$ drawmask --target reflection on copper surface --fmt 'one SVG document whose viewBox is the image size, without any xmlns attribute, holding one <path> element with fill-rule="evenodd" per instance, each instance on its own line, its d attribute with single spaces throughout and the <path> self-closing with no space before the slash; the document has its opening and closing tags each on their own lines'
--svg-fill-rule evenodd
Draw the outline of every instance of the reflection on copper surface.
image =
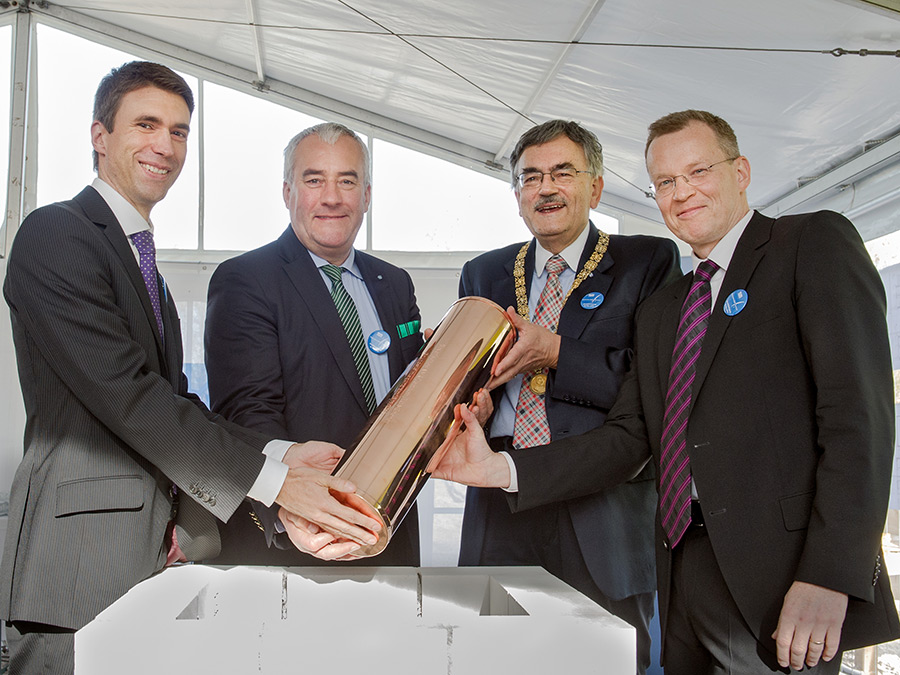
<svg viewBox="0 0 900 675">
<path fill-rule="evenodd" d="M 453 417 L 457 404 L 471 404 L 475 393 L 488 382 L 494 362 L 502 358 L 515 340 L 515 330 L 502 309 L 485 298 L 467 297 L 459 300 L 452 305 L 417 359 L 395 385 L 367 423 L 356 443 L 349 449 L 333 473 L 356 484 L 358 492 L 346 499 L 346 503 L 384 524 L 378 542 L 353 553 L 362 557 L 375 555 L 382 551 L 444 453 L 460 430 L 460 422 Z"/>
</svg>

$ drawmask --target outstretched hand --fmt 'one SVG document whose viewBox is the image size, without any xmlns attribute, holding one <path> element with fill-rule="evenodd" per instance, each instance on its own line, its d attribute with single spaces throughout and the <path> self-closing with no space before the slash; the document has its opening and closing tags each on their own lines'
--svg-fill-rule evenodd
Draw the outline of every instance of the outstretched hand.
<svg viewBox="0 0 900 675">
<path fill-rule="evenodd" d="M 321 441 L 309 441 L 304 443 L 295 443 L 289 448 L 282 461 L 290 468 L 310 468 L 329 473 L 333 471 L 339 460 L 344 455 L 344 450 L 335 444 Z"/>
<path fill-rule="evenodd" d="M 508 487 L 510 483 L 509 467 L 505 458 L 491 450 L 486 441 L 481 425 L 473 412 L 466 406 L 458 405 L 455 411 L 461 421 L 465 423 L 465 427 L 447 450 L 432 474 L 434 478 L 439 478 L 477 487 Z"/>
<path fill-rule="evenodd" d="M 291 513 L 282 507 L 279 511 L 279 517 L 291 541 L 298 550 L 323 560 L 352 560 L 358 557 L 351 555 L 361 547 L 358 543 L 351 541 L 338 539 L 335 535 L 325 531 L 304 518 Z"/>
<path fill-rule="evenodd" d="M 290 469 L 280 492 L 275 501 L 288 511 L 299 516 L 341 539 L 351 540 L 366 545 L 374 544 L 378 538 L 376 534 L 381 528 L 380 522 L 343 503 L 331 493 L 355 493 L 356 487 L 352 482 L 312 469 L 300 467 Z"/>
<path fill-rule="evenodd" d="M 517 331 L 517 340 L 502 360 L 495 364 L 489 386 L 492 389 L 504 384 L 519 374 L 535 371 L 544 368 L 555 368 L 558 362 L 561 340 L 560 336 L 519 316 L 513 308 L 509 307 L 505 312 Z"/>
</svg>

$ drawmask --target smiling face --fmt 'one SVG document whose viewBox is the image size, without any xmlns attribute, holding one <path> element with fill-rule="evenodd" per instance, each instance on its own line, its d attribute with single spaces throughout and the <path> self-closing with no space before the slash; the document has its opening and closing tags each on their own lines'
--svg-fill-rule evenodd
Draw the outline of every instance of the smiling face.
<svg viewBox="0 0 900 675">
<path fill-rule="evenodd" d="M 98 175 L 134 206 L 146 220 L 153 206 L 162 200 L 180 173 L 185 160 L 190 120 L 190 112 L 184 99 L 177 94 L 149 85 L 123 95 L 114 117 L 113 130 L 108 130 L 99 120 L 92 124 L 92 144 L 98 155 Z"/>
<path fill-rule="evenodd" d="M 722 237 L 730 231 L 749 210 L 746 192 L 750 182 L 750 166 L 747 159 L 741 156 L 732 161 L 724 161 L 727 157 L 711 127 L 695 120 L 679 131 L 659 136 L 651 142 L 647 152 L 647 169 L 652 183 L 656 183 L 659 179 L 677 176 L 676 188 L 672 194 L 657 199 L 658 206 L 666 224 L 675 236 L 689 244 L 698 258 L 705 259 Z M 708 177 L 701 185 L 691 185 L 683 179 L 693 171 L 716 163 Z"/>
<path fill-rule="evenodd" d="M 291 216 L 292 227 L 298 238 L 308 250 L 338 266 L 346 260 L 369 206 L 371 190 L 365 183 L 365 159 L 356 141 L 348 136 L 341 136 L 332 145 L 314 133 L 302 139 L 294 150 L 293 179 L 283 183 L 283 198 Z"/>
<path fill-rule="evenodd" d="M 588 223 L 590 210 L 596 207 L 601 197 L 603 182 L 601 176 L 593 177 L 586 173 L 578 173 L 572 186 L 560 186 L 552 182 L 550 176 L 544 176 L 540 187 L 535 190 L 517 187 L 515 191 L 519 206 L 519 212 L 531 232 L 545 249 L 553 253 L 559 253 L 575 240 Z M 527 171 L 548 172 L 561 168 L 572 168 L 579 171 L 588 170 L 587 161 L 582 147 L 564 135 L 542 144 L 530 146 L 523 151 L 515 171 L 517 175 Z"/>
</svg>

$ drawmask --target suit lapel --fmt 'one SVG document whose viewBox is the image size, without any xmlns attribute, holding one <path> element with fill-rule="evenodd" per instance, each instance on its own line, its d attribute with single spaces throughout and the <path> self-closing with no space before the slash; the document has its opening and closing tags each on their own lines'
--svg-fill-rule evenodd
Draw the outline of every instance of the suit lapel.
<svg viewBox="0 0 900 675">
<path fill-rule="evenodd" d="M 149 295 L 132 248 L 121 226 L 104 200 L 93 188 L 87 187 L 73 199 L 81 208 L 85 214 L 95 225 L 99 227 L 115 252 L 137 294 L 155 339 L 157 350 L 161 362 L 166 362 L 164 348 Z"/>
<path fill-rule="evenodd" d="M 766 246 L 771 236 L 772 227 L 775 221 L 756 212 L 748 224 L 737 245 L 724 279 L 723 284 L 713 307 L 708 328 L 698 360 L 693 392 L 694 401 L 698 394 L 721 342 L 732 320 L 722 309 L 723 304 L 732 292 L 739 289 L 746 289 L 754 271 L 765 254 Z"/>
<path fill-rule="evenodd" d="M 368 414 L 368 408 L 365 401 L 357 371 L 344 329 L 328 289 L 308 252 L 290 227 L 279 238 L 280 250 L 285 263 L 283 268 L 295 290 L 299 299 L 307 308 L 309 314 L 315 322 L 345 381 L 361 409 Z"/>
<path fill-rule="evenodd" d="M 588 310 L 581 307 L 581 300 L 589 293 L 598 292 L 606 296 L 613 279 L 610 270 L 614 263 L 612 254 L 607 250 L 596 268 L 572 293 L 565 304 L 562 311 L 557 332 L 568 337 L 579 338 L 590 320 L 597 312 L 602 312 L 603 305 L 594 310 Z M 589 224 L 589 234 L 579 261 L 579 271 L 583 267 L 593 252 L 599 239 L 599 232 L 593 224 Z"/>
<path fill-rule="evenodd" d="M 492 282 L 490 296 L 504 310 L 511 306 L 518 310 L 515 292 L 514 272 L 516 255 L 504 264 L 505 274 Z M 534 269 L 535 251 L 535 243 L 533 239 L 526 254 L 525 265 L 526 297 L 530 288 L 530 280 Z M 516 250 L 517 255 L 524 242 Z"/>
<path fill-rule="evenodd" d="M 660 380 L 660 390 L 664 396 L 668 389 L 668 381 L 677 330 L 683 304 L 689 290 L 693 278 L 693 274 L 686 274 L 682 280 L 659 292 L 670 295 L 658 317 L 658 328 L 656 332 L 658 336 L 658 369 Z"/>
<path fill-rule="evenodd" d="M 161 292 L 161 305 L 165 335 L 165 365 L 168 372 L 168 378 L 176 391 L 178 391 L 184 360 L 180 323 L 174 301 L 162 275 L 158 275 L 158 281 Z"/>
</svg>

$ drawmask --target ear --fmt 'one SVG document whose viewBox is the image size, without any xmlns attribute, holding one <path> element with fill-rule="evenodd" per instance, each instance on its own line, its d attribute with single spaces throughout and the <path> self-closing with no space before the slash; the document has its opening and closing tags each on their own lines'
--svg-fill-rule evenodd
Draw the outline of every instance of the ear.
<svg viewBox="0 0 900 675">
<path fill-rule="evenodd" d="M 371 200 L 371 184 L 367 184 L 365 188 L 365 206 L 364 213 L 368 212 Z"/>
<path fill-rule="evenodd" d="M 94 121 L 91 126 L 91 137 L 93 149 L 97 152 L 99 156 L 104 156 L 107 154 L 105 144 L 106 138 L 109 133 L 100 121 Z"/>
<path fill-rule="evenodd" d="M 751 178 L 751 170 L 749 161 L 745 156 L 741 156 L 734 160 L 734 165 L 737 173 L 738 181 L 738 185 L 740 186 L 741 192 L 745 192 L 749 186 Z"/>
<path fill-rule="evenodd" d="M 291 185 L 287 181 L 283 181 L 283 199 L 286 207 L 290 209 L 290 203 L 289 203 L 291 191 Z"/>
<path fill-rule="evenodd" d="M 599 203 L 602 193 L 604 182 L 602 177 L 599 176 L 593 179 L 592 184 L 591 199 L 590 203 L 591 209 L 595 209 Z"/>
</svg>

